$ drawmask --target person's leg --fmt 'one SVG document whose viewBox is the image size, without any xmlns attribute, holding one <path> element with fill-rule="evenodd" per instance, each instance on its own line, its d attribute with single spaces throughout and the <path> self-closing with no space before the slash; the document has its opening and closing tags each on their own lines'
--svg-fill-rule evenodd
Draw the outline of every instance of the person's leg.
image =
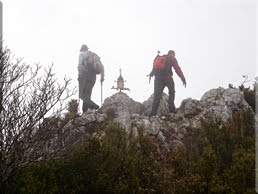
<svg viewBox="0 0 258 194">
<path fill-rule="evenodd" d="M 92 90 L 95 84 L 95 81 L 87 81 L 85 84 L 84 90 L 83 93 L 83 112 L 86 112 L 89 108 L 92 109 L 97 109 L 100 107 L 91 100 Z"/>
<path fill-rule="evenodd" d="M 92 92 L 92 87 L 93 89 L 94 84 L 92 84 L 92 82 L 88 80 L 84 80 L 83 85 L 82 93 L 83 105 L 82 110 L 83 108 L 83 112 L 86 112 L 90 107 L 90 100 Z"/>
<path fill-rule="evenodd" d="M 86 94 L 87 96 L 87 91 L 88 83 L 86 79 L 81 77 L 82 78 L 77 79 L 79 80 L 79 98 L 81 98 L 83 102 L 82 109 L 82 111 L 83 113 L 87 111 L 88 108 Z"/>
<path fill-rule="evenodd" d="M 79 85 L 79 98 L 82 99 L 83 103 L 82 108 L 82 112 L 86 112 L 88 108 L 87 102 L 86 101 L 88 100 L 85 100 L 86 93 L 87 87 L 86 89 L 87 85 L 87 81 L 81 76 L 80 75 L 78 79 Z"/>
<path fill-rule="evenodd" d="M 91 100 L 92 90 L 95 84 L 95 81 L 90 81 L 89 83 L 88 91 L 87 94 L 88 92 L 87 96 L 90 110 L 91 109 L 97 109 L 100 107 L 98 105 Z"/>
<path fill-rule="evenodd" d="M 87 83 L 87 87 L 85 87 L 85 96 L 90 99 L 91 99 L 92 91 L 93 88 L 95 84 L 95 82 L 89 81 Z"/>
<path fill-rule="evenodd" d="M 79 98 L 81 98 L 82 93 L 82 89 L 81 84 L 82 86 L 81 81 L 79 78 L 78 81 L 79 85 L 78 83 L 79 89 Z"/>
<path fill-rule="evenodd" d="M 84 100 L 83 99 L 83 104 L 82 108 L 83 114 L 85 111 L 86 113 L 88 109 L 88 105 L 86 101 Z"/>
<path fill-rule="evenodd" d="M 82 79 L 80 75 L 78 78 L 79 88 L 79 98 L 82 98 L 83 94 L 83 86 L 84 82 L 83 77 Z"/>
<path fill-rule="evenodd" d="M 174 102 L 175 96 L 175 88 L 173 79 L 169 79 L 167 80 L 166 81 L 166 86 L 168 87 L 169 95 L 169 102 L 168 100 L 169 106 L 169 112 L 175 113 L 176 110 Z"/>
<path fill-rule="evenodd" d="M 154 83 L 154 97 L 152 105 L 152 109 L 150 114 L 149 117 L 156 115 L 157 113 L 160 102 L 164 88 L 165 86 L 163 80 L 155 80 Z"/>
</svg>

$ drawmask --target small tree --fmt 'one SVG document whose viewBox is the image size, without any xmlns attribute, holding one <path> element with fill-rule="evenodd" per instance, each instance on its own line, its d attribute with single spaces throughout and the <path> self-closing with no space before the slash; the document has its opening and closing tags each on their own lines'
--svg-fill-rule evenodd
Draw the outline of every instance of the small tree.
<svg viewBox="0 0 258 194">
<path fill-rule="evenodd" d="M 242 84 L 243 85 L 239 86 L 239 89 L 243 92 L 244 96 L 244 98 L 246 101 L 251 107 L 254 112 L 255 112 L 255 94 L 256 90 L 255 87 L 255 83 L 252 90 L 251 88 L 250 90 L 250 87 L 246 87 Z"/>
<path fill-rule="evenodd" d="M 57 126 L 49 123 L 56 122 L 59 115 L 63 109 L 63 104 L 65 100 L 75 93 L 67 88 L 71 80 L 64 78 L 64 83 L 62 84 L 57 83 L 57 81 L 52 70 L 52 66 L 48 67 L 42 73 L 42 68 L 38 65 L 30 66 L 22 63 L 21 59 L 18 59 L 14 62 L 11 61 L 11 52 L 5 48 L 0 54 L 0 189 L 11 176 L 14 172 L 26 165 L 43 159 L 49 159 L 61 151 L 60 144 L 56 138 L 52 145 L 52 149 L 46 149 L 46 144 L 51 138 L 55 137 L 56 131 L 53 129 Z M 59 136 L 63 131 L 59 132 Z"/>
<path fill-rule="evenodd" d="M 68 104 L 67 108 L 68 112 L 65 115 L 65 119 L 67 123 L 70 120 L 79 116 L 79 104 L 77 100 L 73 99 L 69 101 Z"/>
</svg>

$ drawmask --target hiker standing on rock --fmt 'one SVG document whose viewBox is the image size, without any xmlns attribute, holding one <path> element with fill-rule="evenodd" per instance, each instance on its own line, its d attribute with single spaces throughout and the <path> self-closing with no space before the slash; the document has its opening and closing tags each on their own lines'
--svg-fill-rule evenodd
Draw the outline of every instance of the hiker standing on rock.
<svg viewBox="0 0 258 194">
<path fill-rule="evenodd" d="M 175 109 L 176 109 L 174 104 L 175 94 L 175 89 L 174 82 L 172 77 L 173 73 L 172 71 L 172 67 L 174 68 L 177 74 L 181 79 L 183 83 L 183 84 L 186 88 L 186 81 L 183 73 L 175 57 L 175 53 L 173 50 L 169 50 L 167 55 L 160 56 L 159 53 L 154 60 L 152 72 L 148 75 L 150 80 L 153 75 L 155 76 L 154 85 L 154 96 L 151 113 L 150 112 L 149 117 L 151 117 L 157 114 L 157 111 L 159 106 L 163 91 L 165 87 L 168 87 L 169 93 L 169 112 L 174 113 L 175 113 Z"/>
<path fill-rule="evenodd" d="M 96 76 L 97 74 L 101 74 L 101 80 L 100 78 L 101 85 L 104 80 L 104 68 L 101 62 L 100 63 L 100 58 L 94 53 L 88 50 L 88 49 L 87 45 L 82 45 L 80 51 L 78 67 L 78 71 L 79 75 L 78 74 L 79 88 L 79 98 L 83 100 L 83 104 L 82 111 L 85 112 L 89 109 L 97 109 L 100 107 L 95 103 L 91 100 L 91 98 L 92 90 L 95 84 L 96 80 Z"/>
</svg>

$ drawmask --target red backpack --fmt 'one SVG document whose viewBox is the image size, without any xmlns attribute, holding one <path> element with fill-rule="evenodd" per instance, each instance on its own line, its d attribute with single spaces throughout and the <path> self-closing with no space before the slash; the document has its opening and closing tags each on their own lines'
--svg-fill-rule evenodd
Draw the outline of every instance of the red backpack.
<svg viewBox="0 0 258 194">
<path fill-rule="evenodd" d="M 153 67 L 154 71 L 154 75 L 157 76 L 163 76 L 167 74 L 168 72 L 169 66 L 167 62 L 168 62 L 168 60 L 167 55 L 161 55 L 163 56 L 157 55 L 155 59 L 154 60 Z"/>
<path fill-rule="evenodd" d="M 164 64 L 166 64 L 167 56 L 167 55 L 160 56 L 158 55 L 154 60 L 154 69 L 164 69 L 166 65 Z"/>
</svg>

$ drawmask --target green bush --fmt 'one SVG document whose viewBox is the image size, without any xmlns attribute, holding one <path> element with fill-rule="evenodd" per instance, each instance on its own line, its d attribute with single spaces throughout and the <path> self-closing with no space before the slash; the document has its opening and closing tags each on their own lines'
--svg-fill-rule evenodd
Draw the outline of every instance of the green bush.
<svg viewBox="0 0 258 194">
<path fill-rule="evenodd" d="M 188 171 L 187 185 L 185 191 L 188 193 L 192 192 L 195 193 L 244 193 L 249 191 L 254 192 L 255 184 L 255 126 L 254 113 L 250 110 L 243 111 L 234 113 L 232 119 L 226 123 L 224 123 L 219 119 L 211 121 L 202 121 L 202 127 L 194 133 L 195 139 L 190 141 L 196 148 L 192 148 L 196 153 L 192 155 L 196 156 L 190 160 Z M 193 144 L 192 141 L 197 141 Z"/>
<path fill-rule="evenodd" d="M 243 84 L 240 87 L 239 85 L 239 89 L 243 92 L 244 96 L 244 98 L 246 101 L 251 107 L 254 112 L 255 112 L 255 92 L 256 94 L 255 87 L 255 83 L 252 90 L 251 88 L 250 90 L 250 87 L 246 88 Z"/>
<path fill-rule="evenodd" d="M 102 130 L 98 130 L 97 134 L 82 145 L 78 145 L 68 152 L 66 157 L 62 160 L 47 162 L 42 161 L 26 167 L 13 177 L 14 182 L 4 189 L 5 193 L 246 193 L 254 193 L 255 176 L 254 171 L 255 166 L 254 115 L 252 111 L 249 110 L 241 112 L 235 113 L 232 119 L 225 124 L 221 120 L 207 121 L 203 121 L 200 129 L 192 130 L 192 139 L 186 139 L 185 144 L 189 149 L 185 151 L 173 151 L 169 150 L 160 142 L 154 137 L 144 135 L 140 133 L 138 137 L 132 137 L 127 134 L 124 128 L 117 124 L 113 123 L 105 124 Z"/>
</svg>

